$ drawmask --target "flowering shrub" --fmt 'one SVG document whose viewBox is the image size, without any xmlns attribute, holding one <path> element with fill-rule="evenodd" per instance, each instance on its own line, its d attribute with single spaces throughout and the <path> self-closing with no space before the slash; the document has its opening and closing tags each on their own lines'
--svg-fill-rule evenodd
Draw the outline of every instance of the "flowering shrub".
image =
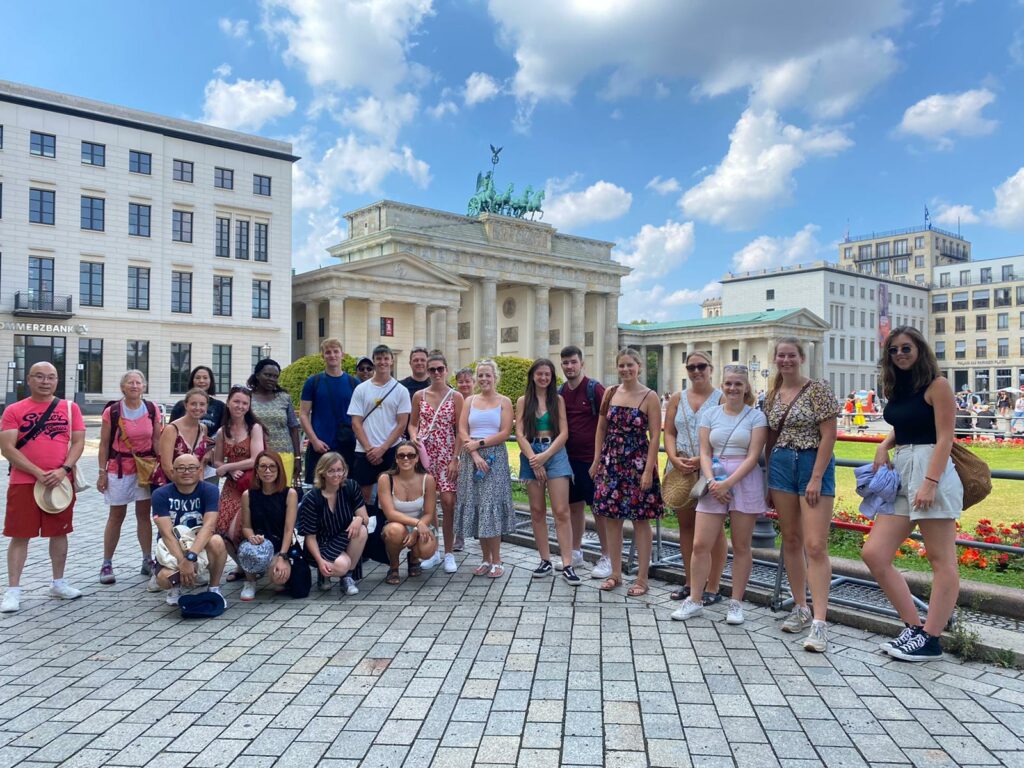
<svg viewBox="0 0 1024 768">
<path fill-rule="evenodd" d="M 1024 447 L 1024 439 L 1018 438 L 995 440 L 991 436 L 982 438 L 962 437 L 955 438 L 955 442 L 968 446 L 976 444 L 987 449 L 1019 449 Z"/>
</svg>

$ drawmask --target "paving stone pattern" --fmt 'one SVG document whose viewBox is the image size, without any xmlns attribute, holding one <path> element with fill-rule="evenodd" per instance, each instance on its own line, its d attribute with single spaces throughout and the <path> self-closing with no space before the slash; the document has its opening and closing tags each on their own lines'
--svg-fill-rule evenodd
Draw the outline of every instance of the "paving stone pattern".
<svg viewBox="0 0 1024 768">
<path fill-rule="evenodd" d="M 556 579 L 532 580 L 535 552 L 505 544 L 506 576 L 497 580 L 471 576 L 479 551 L 471 542 L 455 576 L 436 570 L 394 588 L 383 584 L 384 567 L 369 568 L 358 597 L 339 597 L 337 588 L 296 602 L 261 589 L 256 602 L 240 603 L 237 584 L 224 588 L 231 606 L 220 619 L 187 622 L 142 584 L 130 513 L 115 562 L 118 584 L 102 587 L 97 581 L 106 511 L 94 490 L 80 500 L 67 575 L 86 595 L 71 603 L 47 598 L 49 567 L 40 541 L 31 546 L 21 613 L 0 616 L 0 765 L 133 766 L 445 766 L 703 766 L 1024 765 L 1024 676 L 1019 672 L 953 659 L 920 667 L 901 664 L 877 652 L 879 636 L 835 625 L 828 655 L 806 654 L 796 638 L 779 632 L 781 616 L 750 606 L 744 627 L 724 624 L 725 603 L 684 624 L 670 621 L 669 585 L 655 581 L 644 599 L 600 592 L 592 579 L 576 590 Z"/>
</svg>

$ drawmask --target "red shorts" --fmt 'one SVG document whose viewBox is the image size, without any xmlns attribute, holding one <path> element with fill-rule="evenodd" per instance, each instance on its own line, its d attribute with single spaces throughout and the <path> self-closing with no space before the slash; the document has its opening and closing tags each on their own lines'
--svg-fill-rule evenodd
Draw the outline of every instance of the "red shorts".
<svg viewBox="0 0 1024 768">
<path fill-rule="evenodd" d="M 74 495 L 68 508 L 57 514 L 49 514 L 41 510 L 35 502 L 34 493 L 34 483 L 20 483 L 8 485 L 7 502 L 4 524 L 3 535 L 10 538 L 34 538 L 40 536 L 46 538 L 70 534 L 73 530 L 72 521 L 74 507 L 76 499 Z"/>
</svg>

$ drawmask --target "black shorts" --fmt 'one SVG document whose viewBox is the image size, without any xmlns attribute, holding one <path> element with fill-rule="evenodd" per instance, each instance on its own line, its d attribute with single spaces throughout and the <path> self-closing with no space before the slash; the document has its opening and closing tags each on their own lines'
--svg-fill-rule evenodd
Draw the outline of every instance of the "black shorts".
<svg viewBox="0 0 1024 768">
<path fill-rule="evenodd" d="M 374 465 L 370 463 L 363 452 L 357 452 L 350 472 L 350 477 L 364 487 L 376 484 L 380 474 L 392 468 L 394 464 L 396 448 L 392 447 L 385 452 L 380 464 Z"/>
<path fill-rule="evenodd" d="M 584 461 L 570 459 L 569 461 L 573 474 L 570 489 L 569 504 L 584 502 L 589 506 L 593 507 L 594 493 L 594 484 L 589 472 L 591 463 Z"/>
</svg>

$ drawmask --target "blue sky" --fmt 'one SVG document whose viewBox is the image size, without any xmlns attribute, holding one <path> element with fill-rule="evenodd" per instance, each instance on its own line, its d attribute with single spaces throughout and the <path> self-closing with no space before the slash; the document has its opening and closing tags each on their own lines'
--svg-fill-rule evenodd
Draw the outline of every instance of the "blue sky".
<svg viewBox="0 0 1024 768">
<path fill-rule="evenodd" d="M 926 205 L 936 226 L 961 230 L 974 245 L 975 259 L 1024 253 L 1024 155 L 1020 152 L 1024 121 L 1024 0 L 857 0 L 375 0 L 265 0 L 261 2 L 106 2 L 92 5 L 56 0 L 43 12 L 29 3 L 8 4 L 0 34 L 3 79 L 292 141 L 302 158 L 294 175 L 294 265 L 301 271 L 329 261 L 323 249 L 344 237 L 343 213 L 384 197 L 462 213 L 479 171 L 489 168 L 489 143 L 504 147 L 497 184 L 546 189 L 545 218 L 564 232 L 614 241 L 616 258 L 635 269 L 623 285 L 620 318 L 674 319 L 698 316 L 700 300 L 716 293 L 715 281 L 727 271 L 836 258 L 835 244 L 848 229 L 853 234 L 922 224 Z"/>
</svg>

